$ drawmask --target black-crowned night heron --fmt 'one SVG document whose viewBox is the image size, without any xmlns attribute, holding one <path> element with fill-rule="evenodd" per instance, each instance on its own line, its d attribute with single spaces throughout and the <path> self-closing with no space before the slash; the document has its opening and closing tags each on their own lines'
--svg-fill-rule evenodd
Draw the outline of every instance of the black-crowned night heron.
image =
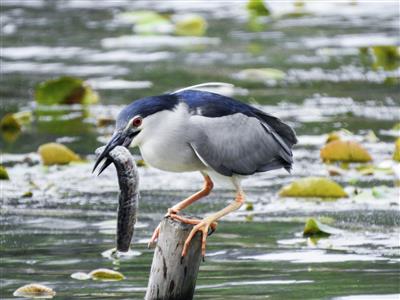
<svg viewBox="0 0 400 300">
<path fill-rule="evenodd" d="M 167 214 L 172 218 L 195 225 L 185 243 L 182 254 L 184 256 L 191 240 L 197 231 L 202 231 L 202 254 L 205 255 L 206 238 L 209 229 L 214 229 L 218 219 L 241 207 L 245 198 L 240 182 L 241 177 L 280 168 L 290 171 L 293 161 L 291 149 L 297 141 L 294 130 L 278 118 L 237 100 L 214 93 L 197 90 L 193 87 L 157 96 L 148 97 L 135 101 L 123 109 L 118 116 L 113 136 L 95 163 L 94 170 L 103 159 L 107 158 L 99 173 L 103 171 L 111 162 L 106 156 L 116 145 L 130 146 L 138 146 L 145 162 L 158 169 L 174 172 L 200 171 L 205 181 L 204 187 L 198 192 L 180 202 L 169 209 Z M 203 197 L 208 195 L 213 187 L 212 177 L 216 172 L 229 180 L 236 191 L 235 200 L 223 209 L 201 220 L 184 218 L 177 213 Z M 154 232 L 150 242 L 155 242 L 159 234 L 159 225 Z"/>
</svg>

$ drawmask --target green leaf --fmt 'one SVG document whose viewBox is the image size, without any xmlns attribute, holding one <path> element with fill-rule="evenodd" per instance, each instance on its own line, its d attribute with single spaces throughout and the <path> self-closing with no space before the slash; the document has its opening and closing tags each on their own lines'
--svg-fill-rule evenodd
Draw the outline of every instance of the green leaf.
<svg viewBox="0 0 400 300">
<path fill-rule="evenodd" d="M 253 203 L 249 202 L 246 202 L 246 209 L 245 207 L 246 211 L 253 211 L 254 209 Z"/>
<path fill-rule="evenodd" d="M 44 165 L 53 165 L 57 164 L 58 165 L 67 164 L 74 161 L 81 161 L 80 157 L 64 145 L 56 143 L 48 143 L 40 146 L 38 150 Z"/>
<path fill-rule="evenodd" d="M 396 46 L 375 46 L 371 48 L 374 59 L 374 67 L 377 68 L 382 68 L 385 70 L 394 70 L 398 68 L 400 64 L 400 52 L 398 47 Z"/>
<path fill-rule="evenodd" d="M 333 234 L 337 234 L 343 232 L 340 230 L 335 228 L 328 225 L 324 224 L 317 220 L 313 218 L 309 218 L 306 222 L 303 232 L 303 236 L 307 237 L 311 237 L 311 236 L 315 237 L 319 237 L 328 236 Z"/>
<path fill-rule="evenodd" d="M 201 16 L 197 15 L 188 15 L 177 19 L 176 23 L 175 24 L 175 32 L 177 35 L 188 36 L 202 36 L 206 33 L 207 27 L 207 23 L 205 19 Z"/>
<path fill-rule="evenodd" d="M 1 164 L 0 166 L 0 180 L 9 180 L 9 176 L 7 171 Z"/>
<path fill-rule="evenodd" d="M 52 79 L 41 83 L 36 87 L 35 92 L 35 98 L 37 103 L 45 105 L 70 104 L 82 104 L 86 105 L 96 103 L 98 102 L 98 94 L 91 89 L 82 79 L 73 77 L 61 77 L 56 79 Z"/>
<path fill-rule="evenodd" d="M 262 0 L 248 0 L 247 5 L 246 7 L 250 15 L 255 16 L 267 16 L 271 15 L 271 12 L 270 11 L 264 3 L 264 1 Z"/>
<path fill-rule="evenodd" d="M 103 268 L 101 269 L 96 269 L 89 273 L 92 279 L 96 280 L 109 281 L 119 281 L 125 279 L 125 277 L 122 273 L 112 270 Z"/>
<path fill-rule="evenodd" d="M 306 177 L 308 178 L 299 179 L 284 187 L 279 191 L 279 195 L 283 197 L 313 197 L 330 198 L 334 198 L 347 197 L 347 194 L 341 186 L 335 182 L 327 178 L 319 177 Z"/>
<path fill-rule="evenodd" d="M 400 162 L 400 138 L 397 138 L 396 142 L 395 143 L 395 149 L 393 155 L 393 160 L 396 160 L 394 161 Z"/>
</svg>

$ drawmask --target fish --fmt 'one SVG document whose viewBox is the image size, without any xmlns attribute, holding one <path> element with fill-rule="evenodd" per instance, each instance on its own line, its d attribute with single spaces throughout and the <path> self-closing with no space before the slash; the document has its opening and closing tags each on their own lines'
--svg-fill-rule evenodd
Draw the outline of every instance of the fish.
<svg viewBox="0 0 400 300">
<path fill-rule="evenodd" d="M 134 232 L 134 228 L 137 218 L 140 194 L 139 191 L 139 176 L 136 164 L 131 154 L 128 149 L 122 146 L 117 146 L 111 151 L 110 151 L 106 160 L 105 164 L 109 164 L 113 163 L 116 169 L 117 173 L 119 188 L 117 221 L 116 244 L 116 250 L 120 252 L 125 252 L 129 251 Z M 103 151 L 105 147 L 101 147 L 95 150 L 98 157 Z"/>
</svg>

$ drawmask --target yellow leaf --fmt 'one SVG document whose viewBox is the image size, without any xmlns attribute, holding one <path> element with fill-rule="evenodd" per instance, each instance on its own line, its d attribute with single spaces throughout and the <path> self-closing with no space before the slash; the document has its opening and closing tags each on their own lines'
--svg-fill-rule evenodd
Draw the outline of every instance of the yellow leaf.
<svg viewBox="0 0 400 300">
<path fill-rule="evenodd" d="M 303 232 L 303 236 L 309 237 L 310 236 L 320 236 L 318 237 L 328 236 L 332 234 L 336 234 L 341 232 L 341 230 L 335 228 L 322 223 L 319 221 L 313 218 L 309 218 L 306 222 Z"/>
<path fill-rule="evenodd" d="M 279 195 L 285 197 L 321 197 L 334 198 L 347 197 L 346 193 L 340 185 L 333 181 L 327 178 L 319 177 L 306 177 L 308 178 L 299 179 L 284 187 L 279 191 Z"/>
<path fill-rule="evenodd" d="M 321 159 L 325 162 L 333 161 L 356 162 L 367 162 L 372 160 L 370 155 L 361 145 L 354 141 L 346 141 L 336 140 L 327 144 L 321 149 L 320 153 Z"/>
<path fill-rule="evenodd" d="M 177 35 L 190 36 L 203 36 L 205 33 L 207 28 L 207 24 L 206 20 L 202 17 L 198 15 L 189 15 L 183 17 L 176 22 L 175 27 L 175 31 Z"/>
<path fill-rule="evenodd" d="M 399 163 L 400 159 L 400 138 L 397 138 L 396 142 L 395 143 L 395 150 L 393 156 L 393 160 L 398 161 Z"/>
<path fill-rule="evenodd" d="M 1 164 L 0 166 L 0 180 L 9 180 L 9 176 L 7 171 Z"/>
<path fill-rule="evenodd" d="M 113 270 L 102 268 L 100 269 L 96 269 L 89 273 L 92 279 L 96 280 L 109 281 L 117 281 L 125 279 L 125 276 L 121 273 Z"/>
<path fill-rule="evenodd" d="M 36 298 L 48 298 L 46 299 L 53 298 L 56 294 L 56 292 L 50 288 L 46 286 L 39 284 L 29 284 L 24 286 L 17 289 L 13 294 L 13 295 L 17 297 Z"/>
<path fill-rule="evenodd" d="M 48 143 L 40 146 L 38 151 L 42 159 L 43 165 L 67 164 L 73 161 L 81 161 L 80 157 L 64 145 L 56 143 Z"/>
</svg>

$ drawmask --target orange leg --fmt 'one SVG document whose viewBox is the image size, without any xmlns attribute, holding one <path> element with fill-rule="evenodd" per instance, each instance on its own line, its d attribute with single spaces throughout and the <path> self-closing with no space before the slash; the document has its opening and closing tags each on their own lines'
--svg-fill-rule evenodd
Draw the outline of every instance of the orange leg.
<svg viewBox="0 0 400 300">
<path fill-rule="evenodd" d="M 198 230 L 202 232 L 202 256 L 205 257 L 206 244 L 206 240 L 209 227 L 216 221 L 227 214 L 240 208 L 244 202 L 245 197 L 243 192 L 240 190 L 237 191 L 236 197 L 234 202 L 233 202 L 223 209 L 214 214 L 207 217 L 200 221 L 191 231 L 188 237 L 185 242 L 183 247 L 182 256 L 186 255 L 190 242 Z"/>
<path fill-rule="evenodd" d="M 196 201 L 208 195 L 211 191 L 213 187 L 213 183 L 211 179 L 208 175 L 204 175 L 205 182 L 203 187 L 201 190 L 180 202 L 175 205 L 171 208 L 168 209 L 167 217 L 168 216 L 176 214 Z"/>
<path fill-rule="evenodd" d="M 178 216 L 177 213 L 190 205 L 196 201 L 208 195 L 211 191 L 214 185 L 211 179 L 207 174 L 203 174 L 205 182 L 203 187 L 201 190 L 180 202 L 173 206 L 174 207 L 169 208 L 167 214 L 164 216 L 168 217 L 168 216 L 174 219 L 180 220 L 182 222 L 190 224 L 198 224 L 196 223 L 191 223 L 196 221 L 200 222 L 200 220 L 190 219 Z M 152 245 L 157 239 L 159 235 L 160 231 L 160 225 L 158 225 L 154 231 L 150 240 L 148 246 Z"/>
</svg>

